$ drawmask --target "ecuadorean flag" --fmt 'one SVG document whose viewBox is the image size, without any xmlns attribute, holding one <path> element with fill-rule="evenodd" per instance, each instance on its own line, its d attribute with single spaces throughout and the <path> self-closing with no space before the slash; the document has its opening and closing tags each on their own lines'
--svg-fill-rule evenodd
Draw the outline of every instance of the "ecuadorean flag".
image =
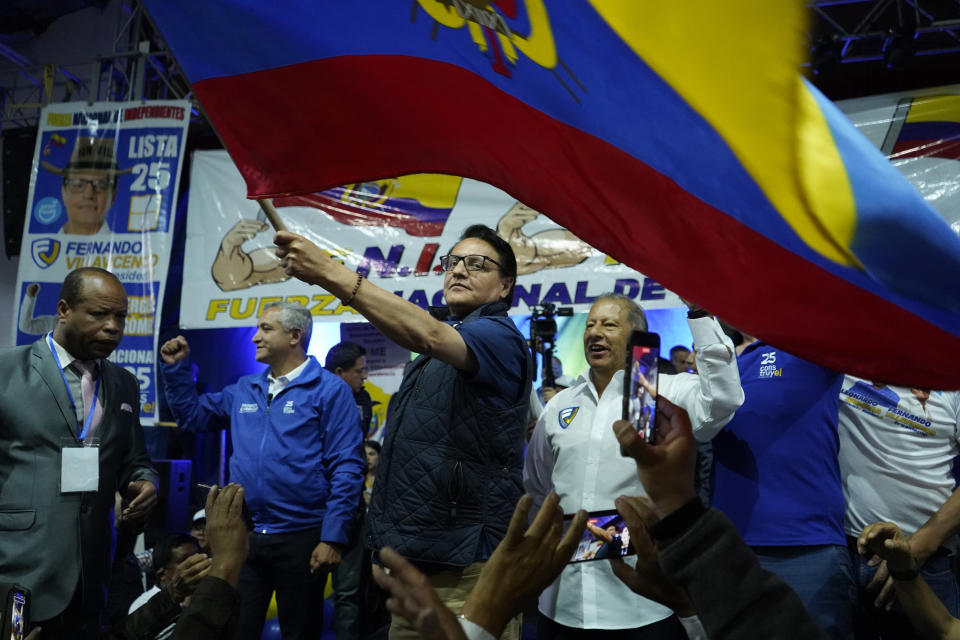
<svg viewBox="0 0 960 640">
<path fill-rule="evenodd" d="M 445 173 L 485 180 L 546 214 L 587 241 L 747 331 L 801 357 L 876 380 L 937 388 L 960 388 L 960 240 L 876 149 L 821 95 L 800 77 L 806 16 L 801 2 L 663 0 L 388 0 L 264 3 L 254 0 L 149 0 L 145 3 L 248 184 L 250 197 L 297 195 L 351 183 L 414 173 Z"/>
<path fill-rule="evenodd" d="M 298 206 L 313 207 L 322 210 L 342 224 L 354 226 L 389 226 L 401 228 L 409 235 L 427 237 L 440 235 L 456 201 L 462 178 L 443 174 L 414 174 L 394 178 L 340 186 L 317 193 L 290 196 L 274 199 L 275 207 Z"/>
</svg>

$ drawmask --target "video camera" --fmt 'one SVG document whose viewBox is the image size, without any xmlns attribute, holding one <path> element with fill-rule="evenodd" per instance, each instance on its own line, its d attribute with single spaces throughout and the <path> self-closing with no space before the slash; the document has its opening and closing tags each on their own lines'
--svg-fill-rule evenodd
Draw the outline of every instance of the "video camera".
<svg viewBox="0 0 960 640">
<path fill-rule="evenodd" d="M 530 346 L 535 365 L 538 353 L 542 355 L 544 370 L 543 386 L 553 387 L 556 383 L 553 367 L 553 351 L 558 329 L 555 316 L 573 316 L 573 307 L 558 307 L 551 303 L 541 303 L 530 308 L 531 313 L 530 324 Z"/>
</svg>

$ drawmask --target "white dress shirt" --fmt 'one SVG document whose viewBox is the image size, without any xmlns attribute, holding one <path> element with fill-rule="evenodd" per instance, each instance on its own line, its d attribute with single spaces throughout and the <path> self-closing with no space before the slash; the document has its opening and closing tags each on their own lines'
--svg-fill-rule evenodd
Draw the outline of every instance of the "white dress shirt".
<svg viewBox="0 0 960 640">
<path fill-rule="evenodd" d="M 537 508 L 549 492 L 556 490 L 564 513 L 571 514 L 582 508 L 589 511 L 614 509 L 614 499 L 621 495 L 646 496 L 632 459 L 622 457 L 611 425 L 622 416 L 623 371 L 618 371 L 599 397 L 588 372 L 580 376 L 575 385 L 558 393 L 547 405 L 537 424 L 528 448 L 524 468 L 524 488 L 533 495 Z M 538 607 L 544 615 L 564 626 L 587 629 L 622 629 L 643 627 L 671 616 L 668 608 L 634 594 L 613 573 L 609 562 L 589 561 L 567 566 L 558 579 L 541 594 Z M 695 431 L 706 441 L 728 422 L 744 400 L 733 345 L 712 317 L 689 320 L 695 341 L 699 374 L 659 375 L 659 394 L 687 411 Z"/>
<path fill-rule="evenodd" d="M 298 366 L 286 374 L 278 377 L 274 378 L 272 374 L 268 372 L 268 395 L 271 400 L 284 388 L 302 373 L 309 361 L 308 357 Z"/>
</svg>

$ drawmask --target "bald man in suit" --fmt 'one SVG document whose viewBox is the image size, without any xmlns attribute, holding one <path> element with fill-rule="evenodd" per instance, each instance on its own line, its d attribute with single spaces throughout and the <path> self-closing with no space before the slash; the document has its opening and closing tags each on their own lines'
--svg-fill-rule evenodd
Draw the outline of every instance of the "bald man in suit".
<svg viewBox="0 0 960 640">
<path fill-rule="evenodd" d="M 157 477 L 146 452 L 140 421 L 138 380 L 131 373 L 106 360 L 122 339 L 127 309 L 126 290 L 115 276 L 99 268 L 83 268 L 68 274 L 61 289 L 55 330 L 31 345 L 0 350 L 0 582 L 18 582 L 33 591 L 29 617 L 43 627 L 43 638 L 96 638 L 108 571 L 111 534 L 109 515 L 117 489 L 129 502 L 119 517 L 133 520 L 145 518 L 155 503 Z"/>
</svg>

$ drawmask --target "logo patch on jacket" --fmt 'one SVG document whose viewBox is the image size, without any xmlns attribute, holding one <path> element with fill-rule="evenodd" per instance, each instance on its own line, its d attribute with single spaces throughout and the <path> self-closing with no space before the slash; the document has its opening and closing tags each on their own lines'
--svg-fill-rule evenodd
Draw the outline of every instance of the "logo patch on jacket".
<svg viewBox="0 0 960 640">
<path fill-rule="evenodd" d="M 558 416 L 560 429 L 566 429 L 572 422 L 579 410 L 579 406 L 565 408 L 560 411 Z"/>
<path fill-rule="evenodd" d="M 255 403 L 241 403 L 239 411 L 240 414 L 249 413 L 255 413 L 258 409 L 258 405 Z"/>
<path fill-rule="evenodd" d="M 284 406 L 283 411 L 284 414 L 294 414 L 294 401 L 289 399 Z"/>
</svg>

